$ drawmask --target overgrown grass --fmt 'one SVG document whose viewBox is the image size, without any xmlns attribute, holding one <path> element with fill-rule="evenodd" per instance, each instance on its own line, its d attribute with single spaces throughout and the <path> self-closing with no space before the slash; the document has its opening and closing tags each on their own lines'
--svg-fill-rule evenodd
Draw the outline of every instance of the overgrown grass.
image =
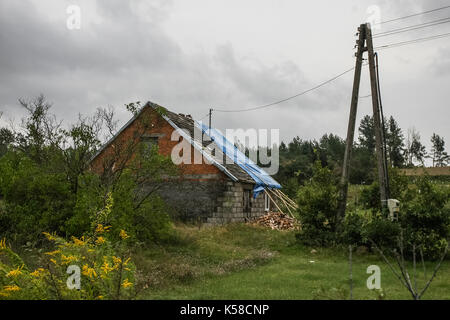
<svg viewBox="0 0 450 320">
<path fill-rule="evenodd" d="M 178 238 L 174 243 L 159 247 L 143 248 L 135 252 L 134 258 L 138 267 L 142 269 L 150 280 L 148 289 L 139 294 L 141 299 L 316 299 L 320 298 L 341 299 L 349 297 L 349 275 L 348 252 L 344 249 L 327 249 L 313 248 L 318 252 L 312 253 L 310 248 L 297 245 L 293 232 L 271 230 L 240 224 L 233 224 L 228 226 L 202 229 L 181 225 L 177 226 Z M 381 268 L 381 285 L 387 299 L 411 299 L 410 295 L 402 286 L 379 256 L 373 253 L 359 252 L 353 254 L 353 299 L 376 299 L 378 294 L 367 289 L 366 281 L 369 276 L 366 272 L 368 266 L 375 264 Z M 450 299 L 450 260 L 443 263 L 440 271 L 423 298 L 428 299 Z M 429 261 L 426 265 L 428 276 L 431 275 L 434 264 Z M 418 271 L 418 286 L 422 286 L 424 282 L 424 275 Z"/>
</svg>

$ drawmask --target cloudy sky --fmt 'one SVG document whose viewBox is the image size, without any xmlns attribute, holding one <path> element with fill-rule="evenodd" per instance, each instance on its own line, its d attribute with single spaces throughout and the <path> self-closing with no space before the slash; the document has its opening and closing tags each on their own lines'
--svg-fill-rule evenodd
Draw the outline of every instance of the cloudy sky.
<svg viewBox="0 0 450 320">
<path fill-rule="evenodd" d="M 177 112 L 189 114 L 198 119 L 204 118 L 209 108 L 224 109 L 238 109 L 271 103 L 310 88 L 354 66 L 354 50 L 356 27 L 374 16 L 377 7 L 382 21 L 440 7 L 450 4 L 449 0 L 390 0 L 327 0 L 309 1 L 287 0 L 158 0 L 141 1 L 107 0 L 57 0 L 0 0 L 0 109 L 3 113 L 2 124 L 11 119 L 18 121 L 23 114 L 17 102 L 18 97 L 31 98 L 43 93 L 53 104 L 53 112 L 68 123 L 75 120 L 78 113 L 89 114 L 100 106 L 114 106 L 121 121 L 125 122 L 129 117 L 122 105 L 134 101 L 152 101 Z M 427 42 L 380 51 L 380 76 L 385 114 L 394 116 L 405 131 L 414 125 L 429 148 L 430 135 L 435 132 L 446 138 L 447 148 L 450 144 L 450 115 L 450 37 Z M 296 136 L 307 139 L 320 138 L 322 134 L 332 132 L 345 138 L 353 75 L 349 73 L 337 80 L 308 94 L 264 110 L 238 113 L 213 113 L 213 125 L 219 128 L 279 128 L 282 140 L 289 140 Z M 450 23 L 375 39 L 375 46 L 450 32 Z M 450 16 L 450 8 L 428 14 L 381 25 L 374 33 L 417 24 Z M 72 16 L 66 9 L 73 4 L 80 8 L 80 29 L 69 29 L 66 22 Z M 371 112 L 371 99 L 360 99 L 358 119 Z M 368 70 L 364 67 L 360 95 L 369 95 Z"/>
</svg>

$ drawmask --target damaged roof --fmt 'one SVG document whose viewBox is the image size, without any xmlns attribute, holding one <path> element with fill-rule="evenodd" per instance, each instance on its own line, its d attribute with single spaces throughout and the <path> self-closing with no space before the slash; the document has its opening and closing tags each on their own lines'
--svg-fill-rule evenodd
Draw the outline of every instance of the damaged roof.
<svg viewBox="0 0 450 320">
<path fill-rule="evenodd" d="M 219 162 L 212 157 L 211 156 L 212 150 L 218 150 L 222 153 L 220 147 L 213 141 L 209 140 L 207 134 L 203 132 L 203 140 L 202 137 L 202 132 L 195 134 L 195 130 L 202 130 L 195 123 L 195 122 L 191 117 L 169 111 L 167 109 L 149 101 L 110 139 L 100 148 L 92 158 L 91 161 L 95 159 L 121 132 L 137 119 L 145 108 L 150 107 L 154 109 L 161 108 L 164 110 L 162 117 L 175 129 L 181 129 L 177 131 L 192 144 L 194 148 L 201 152 L 204 157 L 227 175 L 231 180 L 252 184 L 256 184 L 257 182 L 252 176 L 231 158 L 227 154 L 223 153 L 223 161 Z M 205 135 L 207 136 L 205 141 Z"/>
</svg>

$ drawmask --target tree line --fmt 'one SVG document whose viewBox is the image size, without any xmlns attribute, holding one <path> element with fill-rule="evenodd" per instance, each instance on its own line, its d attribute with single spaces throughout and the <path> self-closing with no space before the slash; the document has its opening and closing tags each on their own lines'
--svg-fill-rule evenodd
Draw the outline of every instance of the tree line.
<svg viewBox="0 0 450 320">
<path fill-rule="evenodd" d="M 325 134 L 318 140 L 304 140 L 298 136 L 288 143 L 281 142 L 279 150 L 280 158 L 280 169 L 275 178 L 280 181 L 289 193 L 293 195 L 298 187 L 306 180 L 311 178 L 313 162 L 320 160 L 323 166 L 329 167 L 336 175 L 340 174 L 345 148 L 345 140 L 334 134 Z M 449 165 L 450 157 L 446 151 L 444 138 L 436 133 L 431 136 L 431 148 L 428 153 L 421 140 L 420 133 L 414 128 L 407 129 L 406 135 L 392 115 L 384 122 L 385 142 L 389 168 L 411 168 L 424 165 L 426 159 L 431 159 L 434 167 L 443 167 Z M 360 120 L 357 140 L 354 144 L 351 159 L 351 167 L 349 181 L 354 184 L 371 184 L 376 178 L 375 130 L 373 116 L 367 115 Z"/>
</svg>

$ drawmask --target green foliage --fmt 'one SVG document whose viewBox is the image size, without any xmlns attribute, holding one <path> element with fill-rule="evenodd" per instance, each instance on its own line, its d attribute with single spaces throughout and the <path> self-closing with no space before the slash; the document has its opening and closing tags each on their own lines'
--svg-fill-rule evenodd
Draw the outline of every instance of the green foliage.
<svg viewBox="0 0 450 320">
<path fill-rule="evenodd" d="M 69 241 L 48 233 L 44 233 L 53 250 L 39 255 L 39 267 L 32 271 L 17 253 L 7 246 L 5 239 L 0 242 L 0 299 L 44 300 L 53 299 L 60 299 L 92 300 L 130 298 L 134 297 L 136 285 L 136 269 L 126 248 L 126 236 L 115 242 L 107 241 L 103 235 L 107 231 L 102 226 L 93 238 L 73 238 Z M 78 267 L 80 272 L 80 290 L 70 289 L 67 285 L 69 266 Z"/>
<path fill-rule="evenodd" d="M 350 163 L 349 182 L 353 184 L 359 184 L 366 185 L 371 184 L 375 180 L 376 174 L 376 159 L 372 151 L 370 151 L 366 148 L 361 146 L 354 146 L 351 156 Z"/>
<path fill-rule="evenodd" d="M 302 228 L 301 232 L 297 234 L 297 239 L 306 244 L 317 245 L 325 245 L 333 243 L 335 239 L 337 223 L 338 195 L 337 181 L 331 170 L 326 167 L 322 167 L 319 161 L 316 161 L 313 170 L 313 177 L 300 188 L 297 195 L 298 212 Z"/>
<path fill-rule="evenodd" d="M 375 133 L 374 120 L 372 116 L 366 115 L 361 119 L 361 120 L 359 128 L 359 138 L 358 136 L 359 144 L 360 146 L 366 149 L 371 153 L 373 154 L 375 150 Z"/>
<path fill-rule="evenodd" d="M 394 223 L 388 220 L 387 214 L 379 214 L 381 208 L 378 183 L 365 187 L 361 193 L 360 202 L 364 208 L 371 209 L 374 218 L 369 221 L 362 230 L 364 238 L 371 239 L 379 245 L 392 248 L 398 247 L 401 230 L 403 234 L 405 250 L 406 254 L 411 254 L 413 244 L 428 258 L 438 258 L 446 246 L 450 235 L 450 193 L 449 189 L 426 176 L 418 177 L 413 180 L 399 174 L 397 170 L 392 169 L 389 174 L 391 197 L 400 200 L 399 222 Z"/>
<path fill-rule="evenodd" d="M 360 245 L 364 245 L 366 242 L 362 233 L 362 231 L 365 227 L 366 221 L 365 217 L 356 213 L 347 213 L 344 219 L 340 234 L 339 235 L 339 242 L 343 244 Z"/>
<path fill-rule="evenodd" d="M 360 198 L 359 200 L 363 208 L 368 209 L 373 209 L 377 211 L 381 210 L 380 193 L 379 187 L 379 183 L 376 181 L 371 184 L 372 185 L 366 186 L 364 187 L 361 192 Z"/>
<path fill-rule="evenodd" d="M 390 198 L 400 200 L 401 202 L 405 200 L 405 192 L 408 188 L 408 178 L 405 176 L 399 173 L 398 169 L 394 168 L 389 168 L 389 180 Z M 371 185 L 364 187 L 361 193 L 360 202 L 363 208 L 368 209 L 374 209 L 374 211 L 380 211 L 381 209 L 380 193 L 378 181 L 374 181 Z"/>
<path fill-rule="evenodd" d="M 403 203 L 399 217 L 400 222 L 405 230 L 405 241 L 410 248 L 414 243 L 417 247 L 421 247 L 426 256 L 432 258 L 437 258 L 446 246 L 450 235 L 450 193 L 447 188 L 443 188 L 432 182 L 430 178 L 425 176 L 417 179 L 415 185 L 407 189 L 404 198 L 408 200 Z"/>
<path fill-rule="evenodd" d="M 1 233 L 9 236 L 16 241 L 21 242 L 32 241 L 36 239 L 39 234 L 46 230 L 51 230 L 63 235 L 65 234 L 64 221 L 70 217 L 74 203 L 74 195 L 71 193 L 70 186 L 64 174 L 56 173 L 50 173 L 40 167 L 27 157 L 19 153 L 9 153 L 0 159 L 0 183 L 5 203 L 5 207 L 0 218 L 3 222 L 0 227 Z"/>
<path fill-rule="evenodd" d="M 7 153 L 8 148 L 13 141 L 15 140 L 14 133 L 10 130 L 6 128 L 0 128 L 0 157 Z M 0 115 L 1 117 L 1 113 Z"/>
<path fill-rule="evenodd" d="M 29 113 L 22 121 L 23 130 L 19 132 L 11 132 L 4 128 L 0 129 L 0 223 L 0 233 L 7 236 L 16 244 L 20 245 L 29 241 L 34 242 L 43 231 L 55 232 L 62 237 L 81 236 L 89 233 L 93 225 L 99 223 L 110 224 L 115 234 L 124 229 L 129 230 L 132 239 L 144 242 L 166 240 L 171 232 L 171 225 L 164 202 L 154 193 L 165 179 L 177 174 L 176 168 L 169 158 L 159 154 L 157 148 L 147 150 L 138 137 L 130 148 L 120 148 L 111 159 L 112 171 L 105 170 L 100 177 L 88 170 L 90 161 L 100 145 L 99 134 L 102 130 L 106 130 L 112 135 L 115 129 L 114 112 L 100 109 L 91 117 L 79 116 L 78 122 L 63 130 L 60 123 L 49 111 L 51 106 L 42 95 L 30 101 L 20 100 L 21 104 Z M 136 115 L 141 107 L 140 101 L 126 105 L 127 109 Z M 111 212 L 107 217 L 102 215 L 106 206 L 110 206 Z M 165 112 L 165 108 L 159 107 L 155 111 L 162 116 Z M 113 176 L 103 179 L 108 173 Z M 110 202 L 114 197 L 114 203 Z"/>
<path fill-rule="evenodd" d="M 445 150 L 445 142 L 443 137 L 441 137 L 435 133 L 434 132 L 431 138 L 432 145 L 431 152 L 431 157 L 433 162 L 433 166 L 442 167 L 446 166 L 450 160 L 450 156 L 448 154 Z"/>
<path fill-rule="evenodd" d="M 390 220 L 386 217 L 378 214 L 367 223 L 363 229 L 361 229 L 361 235 L 363 240 L 366 244 L 371 245 L 372 241 L 380 247 L 391 248 L 397 248 L 398 244 L 398 238 L 400 235 L 401 230 L 400 225 L 396 222 Z"/>
<path fill-rule="evenodd" d="M 403 167 L 405 162 L 404 149 L 405 146 L 404 141 L 404 137 L 401 129 L 395 119 L 391 116 L 388 121 L 387 127 L 386 138 L 386 142 L 389 161 L 392 166 L 398 168 Z"/>
<path fill-rule="evenodd" d="M 126 229 L 133 240 L 147 243 L 167 240 L 172 235 L 172 225 L 165 204 L 160 197 L 155 194 L 157 184 L 162 178 L 163 172 L 171 172 L 172 167 L 167 164 L 167 159 L 157 154 L 157 150 L 152 150 L 152 155 L 146 154 L 142 157 L 137 155 L 132 165 L 123 171 L 110 192 L 114 201 L 111 205 L 111 213 L 106 217 L 102 217 L 100 208 L 107 206 L 109 193 L 105 186 L 101 184 L 99 177 L 95 174 L 87 173 L 80 177 L 79 189 L 73 217 L 70 218 L 66 225 L 70 235 L 80 235 L 85 233 L 93 223 L 99 223 L 111 225 L 113 234 L 117 234 L 122 229 Z M 146 153 L 149 151 L 141 150 Z"/>
</svg>

